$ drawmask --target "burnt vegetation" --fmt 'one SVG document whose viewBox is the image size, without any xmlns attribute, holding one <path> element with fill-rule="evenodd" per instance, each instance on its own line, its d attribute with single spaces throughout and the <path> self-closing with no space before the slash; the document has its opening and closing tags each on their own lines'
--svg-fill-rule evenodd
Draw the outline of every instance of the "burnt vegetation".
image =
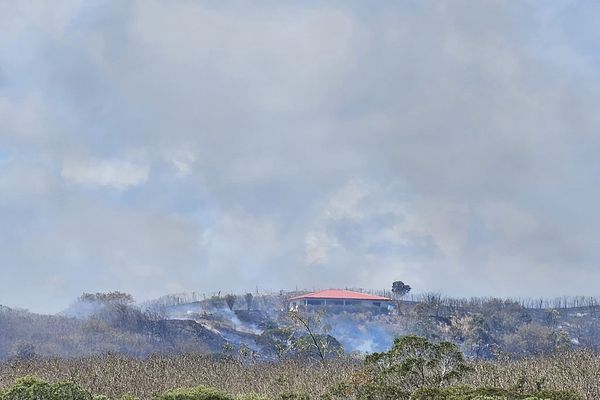
<svg viewBox="0 0 600 400">
<path fill-rule="evenodd" d="M 237 351 L 247 346 L 257 358 L 274 359 L 283 354 L 290 355 L 289 344 L 302 336 L 314 344 L 317 336 L 330 337 L 329 342 L 337 341 L 346 353 L 370 353 L 388 349 L 397 336 L 416 335 L 435 342 L 446 341 L 456 344 L 467 358 L 492 360 L 507 357 L 518 358 L 552 354 L 569 349 L 586 349 L 596 351 L 600 348 L 600 316 L 598 302 L 593 298 L 562 298 L 551 301 L 496 299 L 454 299 L 431 293 L 406 299 L 406 287 L 400 282 L 395 288 L 394 310 L 388 311 L 328 307 L 314 308 L 290 315 L 286 301 L 290 294 L 256 294 L 213 296 L 201 299 L 193 295 L 168 296 L 145 304 L 136 304 L 130 295 L 116 292 L 112 293 L 84 294 L 59 315 L 39 315 L 23 310 L 0 308 L 0 361 L 11 358 L 52 357 L 75 357 L 111 353 L 121 353 L 141 358 L 156 353 L 176 354 L 181 353 L 220 354 L 225 346 Z M 320 354 L 322 349 L 315 345 L 312 352 Z M 303 324 L 304 320 L 312 321 L 311 325 Z"/>
<path fill-rule="evenodd" d="M 15 394 L 36 391 L 76 393 L 81 399 L 102 395 L 115 399 L 128 395 L 141 399 L 424 399 L 600 399 L 600 389 L 596 383 L 600 374 L 600 323 L 597 300 L 590 298 L 562 298 L 554 300 L 452 299 L 434 293 L 406 298 L 411 288 L 399 281 L 392 295 L 395 307 L 390 311 L 328 307 L 288 311 L 287 300 L 293 293 L 200 296 L 196 295 L 167 296 L 144 304 L 137 304 L 130 295 L 118 292 L 83 295 L 59 315 L 42 315 L 0 307 L 0 386 L 3 390 L 0 399 L 29 399 Z M 43 380 L 21 380 L 24 376 L 36 376 Z M 36 399 L 60 399 L 46 394 Z"/>
</svg>

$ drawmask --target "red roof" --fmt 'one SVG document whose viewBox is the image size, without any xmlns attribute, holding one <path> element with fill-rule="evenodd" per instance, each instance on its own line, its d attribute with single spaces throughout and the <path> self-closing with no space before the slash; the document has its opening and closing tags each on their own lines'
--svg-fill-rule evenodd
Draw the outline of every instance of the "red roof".
<svg viewBox="0 0 600 400">
<path fill-rule="evenodd" d="M 385 301 L 391 301 L 391 299 L 386 297 L 371 295 L 363 293 L 356 292 L 345 290 L 331 289 L 316 292 L 294 297 L 288 300 L 311 299 L 333 299 L 356 300 Z"/>
</svg>

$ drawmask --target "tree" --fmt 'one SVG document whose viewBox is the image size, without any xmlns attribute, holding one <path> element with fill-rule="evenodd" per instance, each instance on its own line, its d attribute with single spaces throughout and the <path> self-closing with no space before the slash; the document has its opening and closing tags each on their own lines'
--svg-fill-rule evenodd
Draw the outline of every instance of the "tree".
<svg viewBox="0 0 600 400">
<path fill-rule="evenodd" d="M 396 303 L 397 311 L 399 314 L 401 313 L 400 308 L 400 299 L 410 292 L 411 288 L 410 286 L 401 281 L 395 281 L 392 285 L 392 294 L 393 292 L 395 299 L 396 297 Z"/>
<path fill-rule="evenodd" d="M 225 301 L 229 309 L 232 311 L 236 301 L 236 296 L 232 294 L 227 294 L 225 297 Z"/>
<path fill-rule="evenodd" d="M 252 293 L 246 293 L 244 297 L 244 299 L 245 299 L 248 311 L 250 311 L 251 307 L 252 307 L 253 297 Z"/>
<path fill-rule="evenodd" d="M 382 388 L 397 387 L 411 391 L 417 388 L 427 386 L 446 386 L 459 378 L 469 369 L 462 354 L 456 345 L 448 342 L 433 343 L 424 338 L 415 336 L 405 336 L 394 340 L 393 346 L 389 351 L 368 355 L 365 360 L 365 369 L 373 380 L 374 384 Z"/>
<path fill-rule="evenodd" d="M 66 381 L 55 383 L 48 383 L 32 377 L 25 377 L 17 379 L 13 386 L 7 389 L 0 396 L 2 399 L 9 400 L 43 399 L 54 400 L 93 400 L 95 397 L 89 392 L 74 383 Z"/>
<path fill-rule="evenodd" d="M 497 354 L 498 345 L 490 331 L 489 326 L 483 316 L 477 313 L 460 317 L 461 316 L 452 316 L 450 330 L 455 341 L 462 342 L 468 356 L 478 358 L 491 359 Z"/>
<path fill-rule="evenodd" d="M 344 352 L 340 343 L 332 336 L 327 333 L 331 328 L 324 324 L 322 318 L 324 314 L 318 313 L 302 313 L 296 310 L 289 311 L 288 316 L 295 328 L 292 330 L 292 334 L 298 331 L 303 332 L 294 339 L 294 349 L 299 353 L 312 354 L 317 356 L 324 366 L 326 363 L 327 356 L 336 355 Z"/>
<path fill-rule="evenodd" d="M 535 356 L 546 356 L 561 350 L 568 349 L 572 344 L 567 333 L 556 330 L 551 328 L 538 325 L 522 325 L 515 333 L 503 336 L 504 346 L 511 354 L 522 357 Z"/>
<path fill-rule="evenodd" d="M 394 281 L 392 287 L 392 293 L 399 298 L 401 298 L 408 294 L 411 290 L 411 286 L 408 285 L 401 281 Z"/>
</svg>

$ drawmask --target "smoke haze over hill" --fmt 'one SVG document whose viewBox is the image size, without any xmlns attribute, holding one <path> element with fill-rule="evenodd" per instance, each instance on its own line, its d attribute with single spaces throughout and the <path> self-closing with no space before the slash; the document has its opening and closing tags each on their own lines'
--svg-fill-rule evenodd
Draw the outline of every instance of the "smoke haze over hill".
<svg viewBox="0 0 600 400">
<path fill-rule="evenodd" d="M 250 291 L 258 285 L 263 289 L 345 287 L 389 288 L 393 279 L 401 278 L 419 291 L 440 290 L 451 295 L 554 296 L 565 294 L 597 294 L 600 256 L 598 199 L 600 74 L 596 23 L 600 17 L 600 6 L 592 2 L 427 2 L 376 3 L 344 2 L 284 2 L 236 3 L 132 1 L 115 2 L 61 1 L 35 3 L 1 2 L 0 8 L 0 303 L 49 313 L 61 310 L 83 291 L 123 290 L 142 300 L 177 291 Z"/>
</svg>

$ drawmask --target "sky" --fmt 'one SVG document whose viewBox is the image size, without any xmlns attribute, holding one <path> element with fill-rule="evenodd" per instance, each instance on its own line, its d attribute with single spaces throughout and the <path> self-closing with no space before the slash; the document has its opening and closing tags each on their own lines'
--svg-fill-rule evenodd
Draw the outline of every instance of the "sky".
<svg viewBox="0 0 600 400">
<path fill-rule="evenodd" d="M 43 312 L 59 312 L 83 292 L 121 290 L 142 301 L 173 292 L 194 291 L 201 293 L 336 287 L 388 288 L 400 278 L 417 292 L 439 291 L 449 296 L 523 296 L 600 295 L 600 113 L 600 3 L 593 1 L 305 1 L 0 1 L 0 304 Z"/>
</svg>

